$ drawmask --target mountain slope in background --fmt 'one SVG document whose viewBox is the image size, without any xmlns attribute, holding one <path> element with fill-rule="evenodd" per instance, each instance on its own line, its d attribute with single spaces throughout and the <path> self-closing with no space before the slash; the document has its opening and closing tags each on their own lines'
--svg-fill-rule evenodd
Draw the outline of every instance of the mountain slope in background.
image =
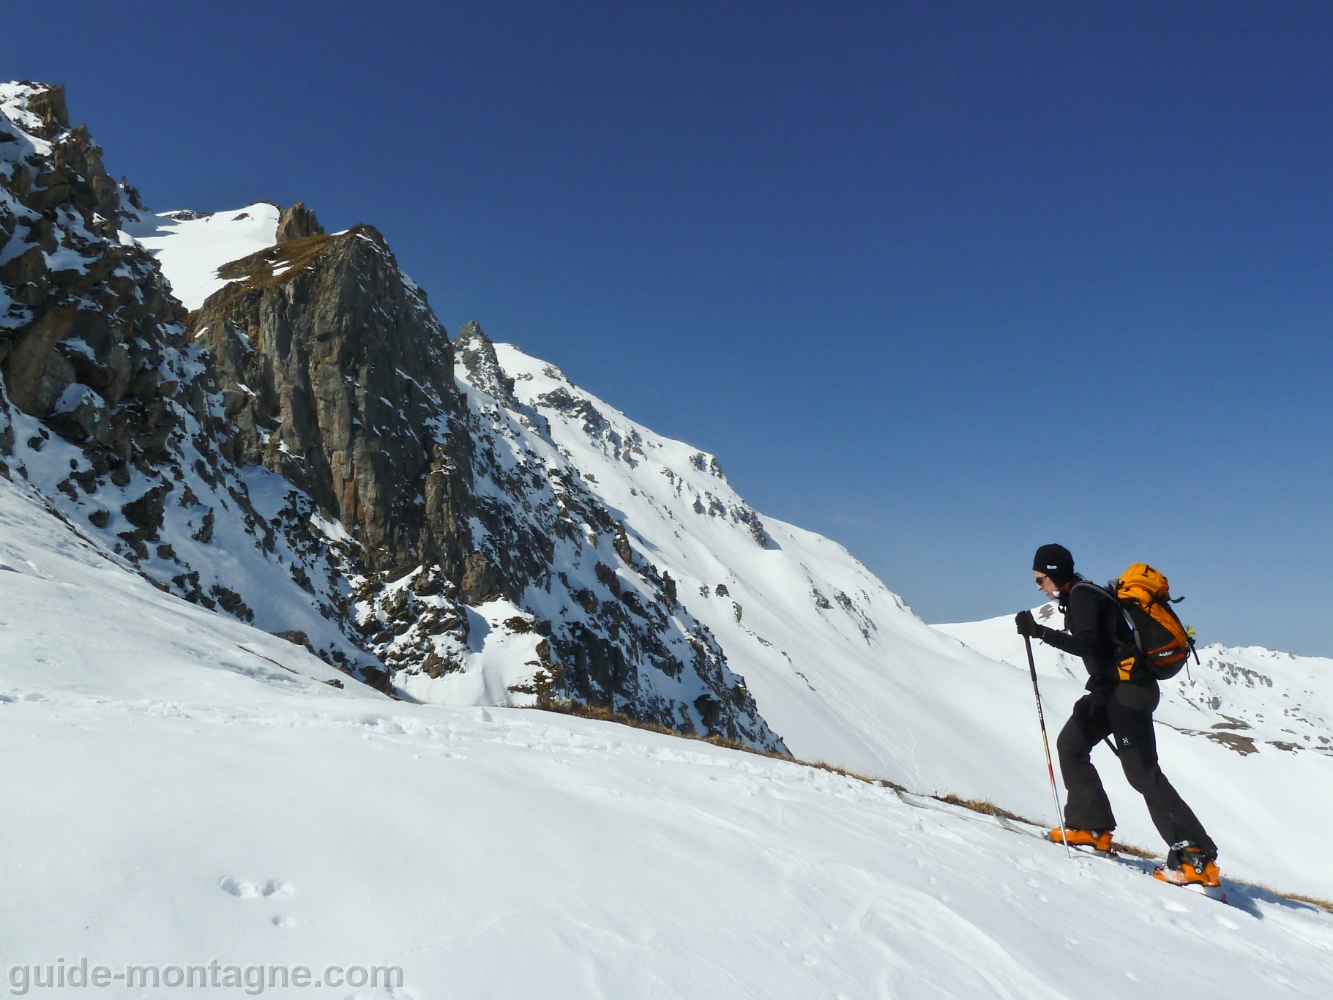
<svg viewBox="0 0 1333 1000">
<path fill-rule="evenodd" d="M 1259 753 L 1333 756 L 1333 659 L 1307 657 L 1255 647 L 1227 647 L 1211 643 L 1198 649 L 1198 662 L 1191 661 L 1177 676 L 1161 683 L 1162 702 L 1157 714 L 1159 720 L 1184 733 L 1200 735 L 1243 756 Z M 935 625 L 936 630 L 958 639 L 984 655 L 1026 670 L 1026 651 L 1010 616 L 980 622 Z M 1086 681 L 1086 671 L 1081 660 L 1038 641 L 1033 643 L 1033 656 L 1040 675 Z M 1033 609 L 1034 615 L 1051 628 L 1063 629 L 1063 618 L 1054 602 Z"/>
</svg>

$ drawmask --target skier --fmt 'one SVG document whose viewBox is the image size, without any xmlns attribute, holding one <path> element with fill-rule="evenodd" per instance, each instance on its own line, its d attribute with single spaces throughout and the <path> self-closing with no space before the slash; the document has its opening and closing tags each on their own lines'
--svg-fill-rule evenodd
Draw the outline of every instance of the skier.
<svg viewBox="0 0 1333 1000">
<path fill-rule="evenodd" d="M 1192 811 L 1163 774 L 1158 764 L 1152 715 L 1161 698 L 1157 682 L 1147 669 L 1137 668 L 1122 682 L 1116 648 L 1117 636 L 1133 639 L 1114 597 L 1075 574 L 1072 554 L 1062 545 L 1050 544 L 1038 548 L 1032 566 L 1037 587 L 1050 598 L 1058 600 L 1066 625 L 1062 632 L 1037 623 L 1029 610 L 1016 615 L 1017 632 L 1083 658 L 1089 677 L 1086 688 L 1089 693 L 1075 703 L 1072 713 L 1057 740 L 1057 753 L 1067 794 L 1063 834 L 1070 845 L 1088 845 L 1102 851 L 1110 851 L 1115 820 L 1098 773 L 1090 759 L 1091 749 L 1110 734 L 1129 784 L 1144 796 L 1151 818 L 1170 847 L 1166 865 L 1153 873 L 1159 879 L 1176 884 L 1219 885 L 1216 846 Z M 1063 831 L 1058 827 L 1050 832 L 1051 839 L 1060 843 Z"/>
</svg>

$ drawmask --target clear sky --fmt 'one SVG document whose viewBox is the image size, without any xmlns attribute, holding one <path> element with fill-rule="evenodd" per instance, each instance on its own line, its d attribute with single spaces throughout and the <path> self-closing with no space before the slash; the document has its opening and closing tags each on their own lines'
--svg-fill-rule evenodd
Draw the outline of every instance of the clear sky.
<svg viewBox="0 0 1333 1000">
<path fill-rule="evenodd" d="M 1333 5 L 1325 3 L 948 3 L 488 3 L 481 4 L 32 4 L 7 6 L 0 41 L 0 76 L 66 83 L 71 114 L 102 142 L 111 173 L 127 175 L 154 208 L 226 209 L 259 199 L 310 204 L 330 230 L 366 221 L 380 228 L 451 330 L 474 318 L 496 339 L 513 341 L 652 428 L 712 451 L 754 508 L 839 539 L 930 621 L 981 619 L 1037 603 L 1029 569 L 1036 545 L 1058 539 L 1098 581 L 1141 559 L 1162 567 L 1203 639 L 1333 656 Z"/>
</svg>

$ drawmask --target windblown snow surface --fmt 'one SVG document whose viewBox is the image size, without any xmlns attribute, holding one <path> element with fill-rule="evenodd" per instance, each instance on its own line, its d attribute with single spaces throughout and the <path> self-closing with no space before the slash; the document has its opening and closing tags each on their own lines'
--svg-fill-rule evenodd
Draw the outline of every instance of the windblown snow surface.
<svg viewBox="0 0 1333 1000">
<path fill-rule="evenodd" d="M 1333 914 L 1230 883 L 1229 905 L 1153 881 L 1138 867 L 1064 852 L 972 812 L 788 762 L 653 733 L 530 710 L 396 703 L 344 677 L 295 646 L 159 592 L 55 517 L 27 486 L 0 480 L 0 739 L 7 760 L 0 949 L 10 994 L 87 996 L 95 987 L 36 987 L 53 970 L 75 967 L 177 983 L 193 965 L 249 994 L 430 998 L 747 997 L 1326 997 L 1333 989 Z M 268 977 L 301 972 L 319 987 L 270 986 Z M 139 987 L 131 995 L 178 996 L 200 989 Z M 342 986 L 375 972 L 380 986 Z"/>
<path fill-rule="evenodd" d="M 930 628 L 839 544 L 756 513 L 730 487 L 715 457 L 655 434 L 571 383 L 558 369 L 500 343 L 498 372 L 459 363 L 460 387 L 511 450 L 571 465 L 624 523 L 635 556 L 671 574 L 683 604 L 711 629 L 769 723 L 798 758 L 827 761 L 904 785 L 917 795 L 703 743 L 515 707 L 529 650 L 500 626 L 513 606 L 476 608 L 484 640 L 452 680 L 411 693 L 432 705 L 390 701 L 282 640 L 163 594 L 57 517 L 26 483 L 0 481 L 0 733 L 8 751 L 6 865 L 0 956 L 7 969 L 77 963 L 108 966 L 306 965 L 323 984 L 327 967 L 401 966 L 402 988 L 332 987 L 335 996 L 472 997 L 1089 997 L 1329 995 L 1333 980 L 1333 915 L 1228 881 L 1230 906 L 1152 881 L 1143 868 L 1079 856 L 927 795 L 950 792 L 991 801 L 1041 822 L 1055 822 L 1027 671 L 994 623 Z M 1221 844 L 1224 874 L 1333 897 L 1325 849 L 1330 781 L 1328 665 L 1260 651 L 1221 651 L 1193 674 L 1200 689 L 1166 695 L 1158 735 L 1165 767 Z M 243 211 L 131 225 L 189 306 L 219 287 L 218 266 L 272 242 L 277 222 Z M 1160 849 L 1141 802 L 1124 785 L 1107 750 L 1103 768 L 1125 841 Z M 1043 697 L 1055 728 L 1081 692 L 1081 668 L 1042 658 Z"/>
</svg>

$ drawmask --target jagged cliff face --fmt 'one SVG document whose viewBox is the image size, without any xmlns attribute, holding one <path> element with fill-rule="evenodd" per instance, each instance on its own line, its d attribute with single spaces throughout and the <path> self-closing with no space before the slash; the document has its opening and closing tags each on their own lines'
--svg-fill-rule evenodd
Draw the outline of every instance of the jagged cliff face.
<svg viewBox="0 0 1333 1000">
<path fill-rule="evenodd" d="M 531 703 L 575 698 L 684 730 L 711 733 L 782 749 L 710 631 L 683 608 L 670 576 L 631 549 L 625 529 L 552 439 L 544 416 L 517 401 L 485 335 L 473 325 L 452 345 L 419 288 L 402 274 L 381 235 L 366 225 L 328 236 L 302 204 L 280 213 L 271 246 L 219 268 L 227 283 L 187 316 L 151 254 L 120 228 L 153 228 L 134 191 L 111 184 L 86 129 L 69 127 L 62 91 L 37 85 L 8 85 L 0 90 L 0 211 L 0 367 L 7 396 L 0 408 L 0 453 L 76 525 L 98 537 L 163 589 L 293 638 L 388 691 L 428 700 Z M 468 377 L 455 378 L 455 348 Z"/>
<path fill-rule="evenodd" d="M 549 438 L 544 418 L 518 403 L 485 335 L 474 323 L 451 345 L 419 289 L 403 276 L 379 233 L 361 225 L 341 235 L 300 237 L 227 265 L 219 273 L 236 279 L 189 317 L 191 340 L 209 346 L 219 372 L 230 432 L 223 452 L 239 465 L 261 464 L 295 484 L 350 534 L 339 550 L 341 568 L 355 590 L 354 620 L 366 645 L 388 667 L 394 687 L 424 700 L 449 696 L 485 644 L 478 645 L 472 609 L 498 604 L 509 610 L 485 631 L 531 636 L 522 671 L 498 680 L 540 699 L 573 698 L 628 711 L 665 725 L 773 744 L 746 690 L 730 672 L 716 640 L 676 602 L 668 581 L 649 564 L 636 564 L 624 530 Z M 457 351 L 470 381 L 456 385 L 453 368 Z"/>
<path fill-rule="evenodd" d="M 382 237 L 371 227 L 359 226 L 343 234 L 302 236 L 227 266 L 221 275 L 236 279 L 190 316 L 191 339 L 209 348 L 221 375 L 227 417 L 235 423 L 225 451 L 238 465 L 261 464 L 288 479 L 355 535 L 367 570 L 392 572 L 440 562 L 449 576 L 461 579 L 466 574 L 465 531 L 460 532 L 455 502 L 467 492 L 466 448 L 453 439 L 450 424 L 463 408 L 453 384 L 452 356 L 446 335 L 418 289 L 406 283 Z"/>
<path fill-rule="evenodd" d="M 7 84 L 0 91 L 0 191 L 0 365 L 10 401 L 20 412 L 39 418 L 71 440 L 83 443 L 96 476 L 112 476 L 123 482 L 131 466 L 144 471 L 162 459 L 170 436 L 180 423 L 169 401 L 182 396 L 199 409 L 198 388 L 179 351 L 185 311 L 169 294 L 150 256 L 139 248 L 121 245 L 114 237 L 120 222 L 120 195 L 100 163 L 99 150 L 82 127 L 70 129 L 61 89 Z"/>
</svg>

